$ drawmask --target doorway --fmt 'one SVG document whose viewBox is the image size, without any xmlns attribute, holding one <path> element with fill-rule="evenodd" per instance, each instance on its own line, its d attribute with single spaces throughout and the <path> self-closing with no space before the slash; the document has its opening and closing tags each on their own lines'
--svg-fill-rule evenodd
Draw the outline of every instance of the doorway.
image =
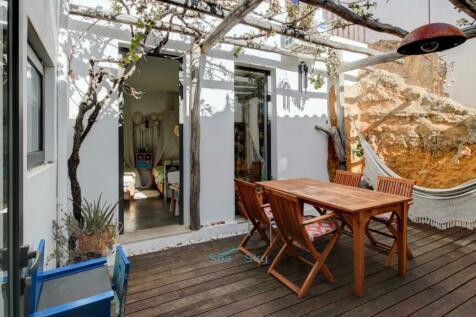
<svg viewBox="0 0 476 317">
<path fill-rule="evenodd" d="M 267 71 L 240 66 L 236 66 L 234 76 L 234 104 L 235 108 L 234 115 L 234 147 L 235 177 L 252 182 L 267 180 L 271 179 L 271 164 L 270 160 L 271 152 L 271 142 L 269 113 L 270 95 L 270 73 Z"/>
<path fill-rule="evenodd" d="M 120 142 L 120 192 L 121 202 L 119 208 L 119 217 L 125 234 L 141 230 L 183 224 L 183 210 L 181 186 L 183 177 L 182 159 L 183 155 L 182 128 L 179 118 L 179 111 L 182 100 L 182 86 L 180 81 L 182 68 L 181 59 L 162 55 L 160 56 L 149 56 L 138 63 L 136 73 L 128 80 L 127 84 L 140 92 L 139 96 L 124 94 L 123 99 L 122 115 L 119 134 Z"/>
</svg>

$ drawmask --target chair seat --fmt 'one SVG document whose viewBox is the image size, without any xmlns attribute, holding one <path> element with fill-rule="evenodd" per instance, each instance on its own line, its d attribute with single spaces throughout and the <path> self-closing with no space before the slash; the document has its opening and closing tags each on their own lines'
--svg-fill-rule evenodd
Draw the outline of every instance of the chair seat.
<svg viewBox="0 0 476 317">
<path fill-rule="evenodd" d="M 336 227 L 335 222 L 331 221 L 319 221 L 309 224 L 305 225 L 305 228 L 307 233 L 309 237 L 312 241 L 318 237 L 328 234 L 332 232 L 336 231 Z M 304 216 L 303 219 L 306 220 L 311 219 L 314 217 L 312 216 Z"/>
<path fill-rule="evenodd" d="M 385 213 L 373 216 L 372 218 L 374 218 L 378 220 L 385 221 L 391 220 L 390 219 L 392 215 L 392 212 L 388 212 L 386 213 Z"/>
<path fill-rule="evenodd" d="M 269 220 L 272 221 L 274 219 L 271 209 L 272 208 L 268 205 L 264 205 L 263 208 L 264 211 Z"/>
<path fill-rule="evenodd" d="M 44 281 L 40 295 L 38 305 L 38 311 L 44 310 L 69 303 L 109 291 L 111 291 L 111 282 L 109 278 L 107 266 L 102 266 L 100 267 Z"/>
</svg>

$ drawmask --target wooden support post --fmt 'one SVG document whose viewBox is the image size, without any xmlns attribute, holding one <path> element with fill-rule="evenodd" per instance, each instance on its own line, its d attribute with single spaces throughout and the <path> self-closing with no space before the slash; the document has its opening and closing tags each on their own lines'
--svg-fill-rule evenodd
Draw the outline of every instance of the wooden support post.
<svg viewBox="0 0 476 317">
<path fill-rule="evenodd" d="M 201 68 L 204 58 L 201 53 L 201 49 L 198 44 L 194 44 L 191 51 L 191 88 L 190 92 L 191 110 L 191 150 L 190 155 L 191 163 L 190 208 L 190 228 L 193 230 L 200 230 L 200 90 Z"/>
<path fill-rule="evenodd" d="M 262 0 L 243 0 L 235 9 L 230 12 L 202 42 L 196 41 L 191 50 L 191 99 L 192 104 L 191 109 L 191 179 L 190 212 L 191 216 L 190 227 L 193 230 L 200 230 L 200 114 L 200 93 L 201 71 L 204 61 L 204 57 L 208 50 L 221 41 L 226 34 L 232 27 L 236 25 L 249 13 L 258 6 Z"/>
<path fill-rule="evenodd" d="M 342 141 L 342 145 L 345 149 L 345 143 L 346 139 L 345 134 L 345 111 L 344 88 L 344 81 L 343 74 L 339 74 L 335 79 L 334 77 L 335 87 L 336 99 L 337 127 Z"/>
<path fill-rule="evenodd" d="M 326 129 L 321 127 L 316 126 L 317 130 L 324 132 L 328 135 L 332 142 L 333 147 L 335 152 L 339 169 L 346 170 L 346 163 L 345 144 L 342 138 L 342 134 L 339 130 L 339 118 L 338 109 L 339 105 L 338 98 L 339 97 L 338 90 L 339 89 L 338 82 L 337 78 L 328 77 L 328 112 L 329 120 L 331 125 L 330 129 Z M 328 165 L 330 175 L 333 175 L 336 166 L 332 164 Z"/>
</svg>

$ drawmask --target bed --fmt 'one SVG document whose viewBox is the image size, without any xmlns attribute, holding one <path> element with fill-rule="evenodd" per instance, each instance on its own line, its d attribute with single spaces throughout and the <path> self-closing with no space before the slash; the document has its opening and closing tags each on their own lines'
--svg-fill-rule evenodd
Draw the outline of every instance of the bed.
<svg viewBox="0 0 476 317">
<path fill-rule="evenodd" d="M 164 177 L 165 175 L 164 170 L 164 166 L 162 165 L 158 165 L 160 166 L 156 166 L 152 169 L 153 179 L 154 177 L 154 182 L 157 188 L 161 195 L 165 194 L 164 193 Z"/>
<path fill-rule="evenodd" d="M 171 198 L 171 192 L 169 189 L 169 184 L 177 184 L 180 182 L 179 178 L 180 172 L 180 165 L 172 161 L 164 161 L 164 165 L 159 165 L 153 168 L 152 172 L 155 184 L 161 195 L 165 198 Z"/>
<path fill-rule="evenodd" d="M 123 180 L 124 200 L 126 200 L 133 201 L 135 193 L 136 183 L 137 172 L 135 169 L 131 168 L 125 168 L 123 176 Z"/>
</svg>

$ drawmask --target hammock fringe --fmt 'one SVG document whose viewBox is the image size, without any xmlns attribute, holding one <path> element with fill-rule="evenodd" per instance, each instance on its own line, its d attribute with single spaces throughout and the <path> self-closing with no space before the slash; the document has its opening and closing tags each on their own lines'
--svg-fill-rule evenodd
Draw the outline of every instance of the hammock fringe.
<svg viewBox="0 0 476 317">
<path fill-rule="evenodd" d="M 425 217 L 417 217 L 410 215 L 409 214 L 409 219 L 413 222 L 422 224 L 426 224 L 434 227 L 441 230 L 444 230 L 455 227 L 460 227 L 472 230 L 476 228 L 476 221 L 471 222 L 471 221 L 458 220 L 454 220 L 442 223 L 437 221 L 436 220 Z"/>
</svg>

